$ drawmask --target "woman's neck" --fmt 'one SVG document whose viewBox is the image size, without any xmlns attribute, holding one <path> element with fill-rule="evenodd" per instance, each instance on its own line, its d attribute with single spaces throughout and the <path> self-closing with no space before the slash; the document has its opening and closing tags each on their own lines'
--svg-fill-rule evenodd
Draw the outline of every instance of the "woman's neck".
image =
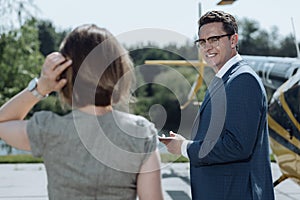
<svg viewBox="0 0 300 200">
<path fill-rule="evenodd" d="M 111 105 L 105 106 L 98 106 L 92 105 L 88 105 L 80 108 L 77 109 L 79 110 L 86 113 L 94 115 L 103 115 L 108 113 L 112 111 L 112 107 Z"/>
</svg>

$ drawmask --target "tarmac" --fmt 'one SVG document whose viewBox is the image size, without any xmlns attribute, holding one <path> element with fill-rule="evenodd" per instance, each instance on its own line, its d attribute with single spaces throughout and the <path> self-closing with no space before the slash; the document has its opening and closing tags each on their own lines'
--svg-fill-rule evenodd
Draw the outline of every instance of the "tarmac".
<svg viewBox="0 0 300 200">
<path fill-rule="evenodd" d="M 43 164 L 0 164 L 0 200 L 48 200 L 47 193 L 47 178 L 45 168 Z M 189 163 L 162 163 L 162 184 L 165 200 L 190 200 L 191 196 L 189 180 Z M 276 200 L 300 200 L 300 186 L 291 180 L 287 179 L 274 188 Z M 276 163 L 272 163 L 272 169 L 273 179 L 275 180 L 282 174 Z"/>
</svg>

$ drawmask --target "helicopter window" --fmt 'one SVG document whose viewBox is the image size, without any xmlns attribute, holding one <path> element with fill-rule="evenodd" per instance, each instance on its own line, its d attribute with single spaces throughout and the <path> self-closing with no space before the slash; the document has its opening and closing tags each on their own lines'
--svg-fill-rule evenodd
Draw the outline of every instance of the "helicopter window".
<svg viewBox="0 0 300 200">
<path fill-rule="evenodd" d="M 290 123 L 288 116 L 284 111 L 284 110 L 280 104 L 279 99 L 278 101 L 274 101 L 269 107 L 269 112 L 268 112 L 271 117 L 284 128 L 287 130 L 291 130 L 292 125 Z"/>
<path fill-rule="evenodd" d="M 295 85 L 284 94 L 286 101 L 290 108 L 294 116 L 297 120 L 299 123 L 300 121 L 300 85 Z"/>
<path fill-rule="evenodd" d="M 293 71 L 292 76 L 296 74 L 299 69 L 297 68 L 296 67 Z"/>
<path fill-rule="evenodd" d="M 284 95 L 284 99 L 280 101 L 279 99 L 270 104 L 269 109 L 269 115 L 287 131 L 290 133 L 290 137 L 296 136 L 295 137 L 300 140 L 300 134 L 299 129 L 298 129 L 296 124 L 292 121 L 293 116 L 294 118 L 299 124 L 300 118 L 300 85 L 296 84 L 285 92 Z M 292 114 L 292 116 L 289 116 L 287 108 L 288 109 L 289 109 Z M 286 103 L 288 107 L 288 108 L 285 107 Z"/>
</svg>

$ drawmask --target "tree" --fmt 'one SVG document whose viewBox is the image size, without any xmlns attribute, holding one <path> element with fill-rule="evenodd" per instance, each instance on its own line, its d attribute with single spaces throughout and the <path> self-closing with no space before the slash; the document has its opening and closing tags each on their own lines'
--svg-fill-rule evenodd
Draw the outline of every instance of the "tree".
<svg viewBox="0 0 300 200">
<path fill-rule="evenodd" d="M 244 18 L 245 19 L 240 20 L 240 24 L 239 25 L 240 29 L 239 34 L 240 34 L 239 47 L 239 51 L 241 54 L 248 55 L 255 55 L 255 53 L 258 53 L 256 47 L 256 42 L 255 40 L 258 34 L 259 26 L 258 22 Z"/>
<path fill-rule="evenodd" d="M 280 42 L 280 48 L 278 54 L 282 56 L 291 57 L 296 57 L 297 55 L 296 49 L 293 36 L 291 35 L 290 35 L 286 37 Z"/>
<path fill-rule="evenodd" d="M 38 8 L 34 5 L 33 0 L 0 0 L 0 32 L 1 34 L 10 30 L 14 29 L 19 28 L 29 19 L 33 18 L 33 14 L 37 9 Z"/>
<path fill-rule="evenodd" d="M 38 36 L 40 43 L 40 52 L 45 56 L 54 51 L 58 51 L 60 43 L 66 35 L 68 31 L 64 31 L 58 32 L 51 21 L 45 20 L 39 20 L 38 23 Z"/>
<path fill-rule="evenodd" d="M 189 41 L 185 41 L 187 42 L 183 45 L 182 46 L 178 46 L 174 44 L 170 44 L 165 46 L 164 49 L 177 54 L 182 58 L 180 59 L 191 60 L 197 60 L 199 55 L 198 54 L 198 50 L 194 43 Z"/>
<path fill-rule="evenodd" d="M 26 22 L 19 29 L 11 30 L 5 33 L 2 33 L 0 39 L 0 102 L 0 106 L 27 86 L 28 82 L 34 77 L 38 76 L 40 69 L 42 65 L 43 57 L 39 50 L 38 31 L 36 25 L 36 20 L 32 19 Z M 8 154 L 12 152 L 12 148 L 6 145 L 2 145 L 7 149 Z"/>
<path fill-rule="evenodd" d="M 12 30 L 7 33 L 2 33 L 0 40 L 0 71 L 1 69 L 0 78 L 0 86 L 1 90 L 0 95 L 0 103 L 1 105 L 21 90 L 25 88 L 27 84 L 31 79 L 39 74 L 43 61 L 43 57 L 39 51 L 38 33 L 35 20 L 31 19 L 26 22 L 20 29 Z"/>
<path fill-rule="evenodd" d="M 132 50 L 131 49 L 130 54 L 133 59 L 134 63 L 138 65 L 144 65 L 145 60 L 169 60 L 176 59 L 174 60 L 183 59 L 177 55 L 172 52 L 161 49 L 157 47 L 147 48 L 140 48 L 138 47 L 134 49 L 136 50 Z M 140 73 L 143 78 L 147 84 L 145 89 L 147 96 L 153 96 L 152 86 L 152 82 L 153 82 L 155 76 L 162 72 L 162 68 L 158 66 L 152 66 L 147 65 L 139 67 Z"/>
<path fill-rule="evenodd" d="M 259 23 L 256 21 L 245 18 L 240 21 L 240 29 L 239 50 L 240 54 L 245 55 L 256 55 L 271 56 L 275 56 L 296 57 L 296 51 L 294 46 L 293 37 L 290 35 L 285 37 L 281 37 L 278 33 L 278 28 L 275 26 L 272 27 L 270 32 L 267 31 L 260 28 Z"/>
<path fill-rule="evenodd" d="M 143 65 L 146 60 L 182 60 L 186 59 L 180 56 L 178 52 L 185 48 L 185 52 L 189 52 L 193 50 L 197 53 L 197 51 L 194 46 L 180 47 L 178 48 L 172 45 L 169 45 L 161 49 L 157 48 L 140 48 L 130 52 L 134 62 L 140 64 L 136 68 L 139 73 L 138 78 L 142 87 L 139 87 L 135 93 L 137 100 L 135 104 L 131 106 L 131 108 L 135 114 L 141 115 L 149 119 L 155 123 L 157 128 L 163 131 L 172 130 L 177 131 L 181 122 L 185 120 L 181 116 L 182 112 L 186 112 L 191 113 L 191 108 L 198 109 L 191 104 L 191 105 L 183 111 L 180 110 L 180 104 L 185 103 L 192 84 L 196 78 L 197 70 L 192 67 L 148 65 Z M 199 94 L 203 98 L 204 86 Z M 185 130 L 192 126 L 189 124 L 189 126 L 184 126 Z M 192 123 L 190 119 L 186 124 Z M 184 82 L 189 83 L 189 85 L 184 84 Z M 185 132 L 189 134 L 189 131 Z"/>
</svg>

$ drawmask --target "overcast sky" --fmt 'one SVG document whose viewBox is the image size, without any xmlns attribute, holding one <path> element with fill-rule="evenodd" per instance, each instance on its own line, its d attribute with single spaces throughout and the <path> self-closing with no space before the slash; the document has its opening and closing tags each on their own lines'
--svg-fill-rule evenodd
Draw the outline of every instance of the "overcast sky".
<svg viewBox="0 0 300 200">
<path fill-rule="evenodd" d="M 37 17 L 51 20 L 55 26 L 62 29 L 73 28 L 79 25 L 87 23 L 94 23 L 109 30 L 123 42 L 129 44 L 133 44 L 142 41 L 146 41 L 150 40 L 160 44 L 172 42 L 182 43 L 187 40 L 194 40 L 197 34 L 197 22 L 199 15 L 199 2 L 201 5 L 202 14 L 210 10 L 223 10 L 229 12 L 239 18 L 246 18 L 255 20 L 260 23 L 260 27 L 269 31 L 272 26 L 278 26 L 280 35 L 286 36 L 292 32 L 291 17 L 295 25 L 297 41 L 300 40 L 300 0 L 286 0 L 282 1 L 276 0 L 238 0 L 231 5 L 221 6 L 217 6 L 218 0 L 153 0 L 149 1 L 141 0 L 86 0 L 82 1 L 66 0 L 35 0 L 34 2 L 40 10 Z"/>
</svg>

